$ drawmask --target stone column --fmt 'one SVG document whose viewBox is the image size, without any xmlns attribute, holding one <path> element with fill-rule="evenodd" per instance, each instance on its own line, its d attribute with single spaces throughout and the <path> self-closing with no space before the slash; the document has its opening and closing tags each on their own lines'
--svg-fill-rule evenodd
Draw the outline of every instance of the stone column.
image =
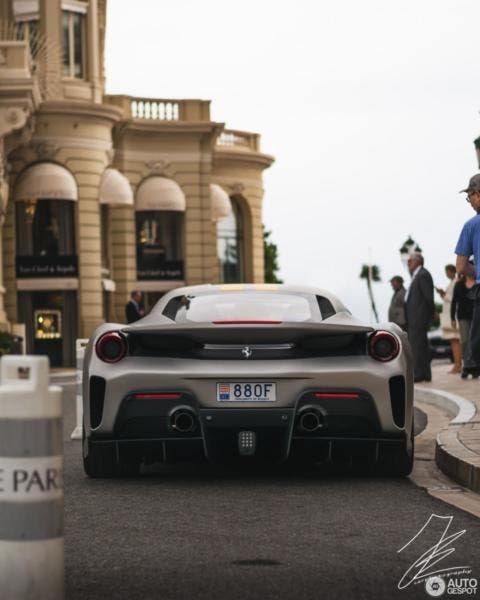
<svg viewBox="0 0 480 600">
<path fill-rule="evenodd" d="M 98 159 L 95 155 L 87 157 L 85 149 L 79 149 L 71 152 L 66 164 L 75 177 L 78 187 L 77 232 L 77 251 L 79 267 L 79 280 L 78 301 L 80 321 L 79 337 L 88 338 L 96 327 L 103 321 L 103 305 L 101 267 L 101 233 L 100 210 L 98 199 L 101 176 L 105 168 L 105 162 Z"/>
<path fill-rule="evenodd" d="M 88 33 L 88 50 L 87 54 L 88 58 L 88 68 L 89 78 L 91 85 L 93 102 L 98 103 L 102 103 L 102 91 L 100 81 L 100 64 L 98 14 L 98 4 L 97 0 L 89 0 L 88 15 L 88 25 L 87 29 Z"/>
<path fill-rule="evenodd" d="M 5 145 L 5 137 L 17 130 L 22 129 L 25 125 L 29 114 L 27 110 L 18 106 L 10 106 L 0 106 L 0 249 L 3 248 L 3 227 L 7 210 L 9 195 L 9 187 L 7 179 L 7 161 Z M 5 292 L 3 274 L 3 252 L 0 252 L 0 330 L 9 329 L 9 324 L 5 310 L 4 299 Z"/>
<path fill-rule="evenodd" d="M 39 24 L 41 37 L 46 41 L 44 50 L 39 67 L 39 75 L 42 82 L 42 91 L 46 99 L 59 100 L 61 93 L 61 79 L 63 66 L 62 61 L 62 15 L 61 0 L 40 0 L 40 15 Z"/>
<path fill-rule="evenodd" d="M 114 319 L 121 323 L 125 322 L 125 316 L 124 309 L 130 293 L 134 288 L 136 280 L 136 244 L 135 221 L 135 213 L 133 205 L 123 207 L 110 207 L 109 228 L 111 255 L 111 259 L 113 278 L 116 285 L 116 290 L 114 294 Z"/>
</svg>

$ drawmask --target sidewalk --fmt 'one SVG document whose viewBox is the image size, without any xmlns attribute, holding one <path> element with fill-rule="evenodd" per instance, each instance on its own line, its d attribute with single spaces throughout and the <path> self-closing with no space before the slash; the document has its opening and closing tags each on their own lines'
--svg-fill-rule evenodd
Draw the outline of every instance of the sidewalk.
<svg viewBox="0 0 480 600">
<path fill-rule="evenodd" d="M 459 410 L 458 418 L 452 420 L 449 425 L 440 430 L 437 436 L 436 449 L 436 462 L 440 469 L 452 479 L 480 494 L 480 378 L 475 380 L 470 379 L 462 380 L 459 375 L 448 374 L 451 367 L 451 363 L 434 364 L 432 371 L 432 383 L 418 383 L 415 387 L 418 399 L 424 399 L 425 394 L 431 397 L 428 401 L 444 407 L 459 405 L 455 413 Z"/>
</svg>

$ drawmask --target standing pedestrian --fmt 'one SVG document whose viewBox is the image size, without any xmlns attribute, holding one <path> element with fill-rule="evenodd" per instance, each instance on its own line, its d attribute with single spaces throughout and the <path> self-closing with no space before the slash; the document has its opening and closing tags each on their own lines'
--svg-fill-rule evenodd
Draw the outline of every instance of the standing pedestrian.
<svg viewBox="0 0 480 600">
<path fill-rule="evenodd" d="M 470 180 L 467 188 L 460 191 L 467 194 L 467 200 L 477 214 L 464 224 L 458 241 L 455 250 L 457 257 L 456 267 L 458 272 L 466 276 L 475 276 L 476 284 L 470 292 L 473 302 L 473 311 L 470 332 L 470 350 L 468 358 L 468 364 L 464 366 L 468 373 L 477 378 L 480 374 L 480 174 L 476 174 Z M 474 267 L 469 262 L 469 258 L 473 253 L 474 259 Z"/>
<path fill-rule="evenodd" d="M 463 362 L 463 368 L 461 374 L 461 378 L 465 379 L 469 376 L 468 367 L 470 356 L 470 346 L 469 342 L 470 330 L 473 313 L 473 301 L 470 297 L 470 292 L 475 285 L 475 278 L 470 275 L 466 277 L 461 275 L 454 288 L 451 306 L 451 315 L 452 327 L 456 329 L 458 328 L 462 350 Z"/>
<path fill-rule="evenodd" d="M 406 312 L 408 336 L 412 350 L 414 361 L 414 382 L 431 381 L 431 359 L 427 333 L 433 319 L 434 313 L 433 280 L 428 270 L 424 268 L 424 257 L 419 253 L 414 253 L 409 258 L 407 263 L 412 279 L 406 294 Z"/>
<path fill-rule="evenodd" d="M 141 307 L 142 293 L 136 290 L 131 292 L 131 296 L 125 307 L 125 312 L 127 323 L 132 323 L 142 318 L 145 314 L 143 308 Z"/>
<path fill-rule="evenodd" d="M 451 374 L 457 374 L 461 372 L 462 366 L 462 358 L 459 331 L 452 326 L 451 311 L 451 305 L 454 287 L 457 282 L 456 275 L 456 266 L 449 264 L 445 266 L 446 277 L 450 280 L 446 289 L 435 288 L 443 300 L 442 309 L 440 316 L 440 322 L 442 333 L 442 338 L 449 341 L 451 347 L 454 364 L 452 368 L 449 372 Z"/>
<path fill-rule="evenodd" d="M 390 304 L 388 312 L 388 320 L 400 326 L 404 330 L 406 330 L 405 298 L 406 290 L 404 286 L 404 279 L 400 276 L 396 275 L 390 279 L 391 286 L 394 292 Z"/>
</svg>

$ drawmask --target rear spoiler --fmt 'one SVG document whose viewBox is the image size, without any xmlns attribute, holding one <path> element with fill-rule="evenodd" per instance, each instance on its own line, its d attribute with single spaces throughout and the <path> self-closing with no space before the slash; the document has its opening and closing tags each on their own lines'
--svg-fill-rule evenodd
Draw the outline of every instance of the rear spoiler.
<svg viewBox="0 0 480 600">
<path fill-rule="evenodd" d="M 121 331 L 127 335 L 138 336 L 152 335 L 165 337 L 186 338 L 199 343 L 243 343 L 247 344 L 258 343 L 290 343 L 299 341 L 309 337 L 365 334 L 373 332 L 375 328 L 359 323 L 346 324 L 334 323 L 301 322 L 301 323 L 260 324 L 250 325 L 229 325 L 202 323 L 153 325 L 133 325 L 122 328 Z"/>
</svg>

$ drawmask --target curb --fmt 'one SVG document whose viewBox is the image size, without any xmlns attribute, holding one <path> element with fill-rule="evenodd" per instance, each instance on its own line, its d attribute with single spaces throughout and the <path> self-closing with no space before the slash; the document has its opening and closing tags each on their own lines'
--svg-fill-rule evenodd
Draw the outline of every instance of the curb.
<svg viewBox="0 0 480 600">
<path fill-rule="evenodd" d="M 471 431 L 473 423 L 480 423 L 476 418 L 476 407 L 472 402 L 462 397 L 442 390 L 419 388 L 415 387 L 415 399 L 438 406 L 454 417 L 449 424 L 437 433 L 435 448 L 435 460 L 438 467 L 447 475 L 458 483 L 470 489 L 475 492 L 480 493 L 480 455 L 466 447 L 459 438 L 459 433 L 467 430 Z"/>
<path fill-rule="evenodd" d="M 69 380 L 72 378 L 76 378 L 77 373 L 76 369 L 60 369 L 56 370 L 50 370 L 50 380 L 52 383 L 58 381 Z"/>
</svg>

